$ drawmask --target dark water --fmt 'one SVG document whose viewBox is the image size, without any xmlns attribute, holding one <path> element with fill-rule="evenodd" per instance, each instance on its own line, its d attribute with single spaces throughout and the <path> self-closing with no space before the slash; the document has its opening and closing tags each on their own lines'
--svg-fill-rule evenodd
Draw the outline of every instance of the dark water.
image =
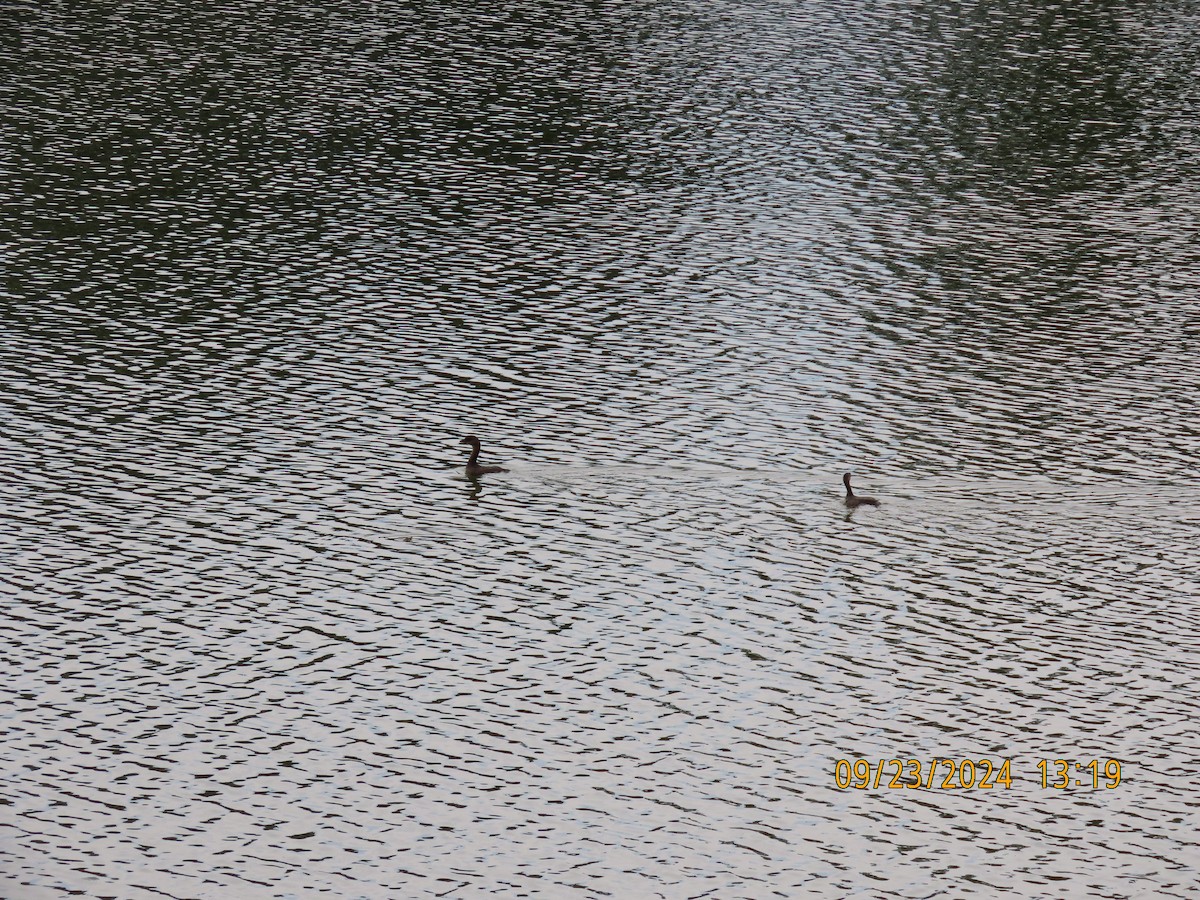
<svg viewBox="0 0 1200 900">
<path fill-rule="evenodd" d="M 1200 886 L 1197 798 L 1200 637 L 1199 243 L 1200 17 L 1193 3 L 575 3 L 539 4 L 59 2 L 0 6 L 0 199 L 3 221 L 0 591 L 4 609 L 0 895 L 13 898 L 524 897 L 1193 897 Z M 1011 759 L 1011 789 L 838 789 L 837 759 Z M 1119 787 L 1042 788 L 1038 760 L 1120 761 Z M 511 472 L 468 482 L 459 438 L 473 431 Z M 846 470 L 884 505 L 846 515 L 838 482 Z"/>
</svg>

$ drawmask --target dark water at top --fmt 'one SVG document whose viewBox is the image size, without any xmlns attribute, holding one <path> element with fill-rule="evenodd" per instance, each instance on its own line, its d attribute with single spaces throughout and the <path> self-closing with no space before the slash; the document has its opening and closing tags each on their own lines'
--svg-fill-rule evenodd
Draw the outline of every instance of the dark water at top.
<svg viewBox="0 0 1200 900">
<path fill-rule="evenodd" d="M 9 2 L 0 7 L 0 306 L 0 594 L 4 608 L 0 896 L 25 898 L 512 897 L 1193 897 L 1200 886 L 1197 798 L 1200 641 L 1200 312 L 1200 17 L 1194 3 L 339 3 Z M 836 760 L 1012 759 L 1012 789 L 838 790 Z M 1119 787 L 1042 788 L 1039 759 L 1121 761 Z M 473 483 L 461 474 L 467 432 L 512 471 Z M 884 505 L 847 514 L 839 499 L 843 471 Z"/>
</svg>

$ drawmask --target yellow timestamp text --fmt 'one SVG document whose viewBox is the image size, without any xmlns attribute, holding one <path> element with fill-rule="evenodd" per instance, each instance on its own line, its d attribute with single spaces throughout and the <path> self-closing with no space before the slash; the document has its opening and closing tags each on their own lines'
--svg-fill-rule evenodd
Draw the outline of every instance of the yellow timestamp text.
<svg viewBox="0 0 1200 900">
<path fill-rule="evenodd" d="M 1011 789 L 1013 781 L 1011 760 L 933 758 L 929 760 L 909 759 L 848 760 L 839 758 L 834 765 L 834 780 L 838 789 L 918 788 L 948 790 L 977 789 Z M 1114 789 L 1121 783 L 1121 763 L 1114 759 L 1082 762 L 1060 759 L 1044 759 L 1037 763 L 1043 788 L 1065 789 L 1069 786 Z"/>
<path fill-rule="evenodd" d="M 1041 788 L 1065 789 L 1071 787 L 1089 787 L 1093 789 L 1115 789 L 1121 782 L 1121 764 L 1117 759 L 1080 761 L 1061 759 L 1044 759 L 1038 762 L 1037 767 L 1041 774 Z"/>
</svg>

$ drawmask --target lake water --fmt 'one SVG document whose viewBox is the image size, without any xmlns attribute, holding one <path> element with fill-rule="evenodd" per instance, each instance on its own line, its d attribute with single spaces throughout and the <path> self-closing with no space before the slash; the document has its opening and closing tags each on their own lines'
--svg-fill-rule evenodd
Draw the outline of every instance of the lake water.
<svg viewBox="0 0 1200 900">
<path fill-rule="evenodd" d="M 1194 897 L 1200 889 L 1200 467 L 1200 243 L 1200 15 L 1191 3 L 719 2 L 124 2 L 6 3 L 0 9 L 0 204 L 3 210 L 0 592 L 4 615 L 0 775 L 0 895 L 9 898 L 661 898 Z M 1011 786 L 887 788 L 838 787 L 853 762 L 895 759 L 1010 762 Z M 468 481 L 461 437 L 472 432 L 509 472 Z M 1057 758 L 1079 763 L 1065 789 L 1041 785 Z M 840 477 L 883 505 L 846 512 Z"/>
</svg>

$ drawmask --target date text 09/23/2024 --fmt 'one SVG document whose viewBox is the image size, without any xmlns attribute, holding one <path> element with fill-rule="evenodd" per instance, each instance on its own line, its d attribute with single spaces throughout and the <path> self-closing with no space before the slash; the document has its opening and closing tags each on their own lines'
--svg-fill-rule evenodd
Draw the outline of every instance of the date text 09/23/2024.
<svg viewBox="0 0 1200 900">
<path fill-rule="evenodd" d="M 1010 760 L 969 759 L 955 760 L 935 758 L 925 761 L 915 759 L 837 760 L 834 769 L 834 784 L 840 789 L 916 788 L 953 790 L 970 789 L 1011 789 L 1013 781 Z M 1095 789 L 1113 789 L 1121 783 L 1121 763 L 1116 759 L 1079 761 L 1064 759 L 1042 759 L 1036 765 L 1042 788 L 1063 789 L 1071 787 Z"/>
</svg>

